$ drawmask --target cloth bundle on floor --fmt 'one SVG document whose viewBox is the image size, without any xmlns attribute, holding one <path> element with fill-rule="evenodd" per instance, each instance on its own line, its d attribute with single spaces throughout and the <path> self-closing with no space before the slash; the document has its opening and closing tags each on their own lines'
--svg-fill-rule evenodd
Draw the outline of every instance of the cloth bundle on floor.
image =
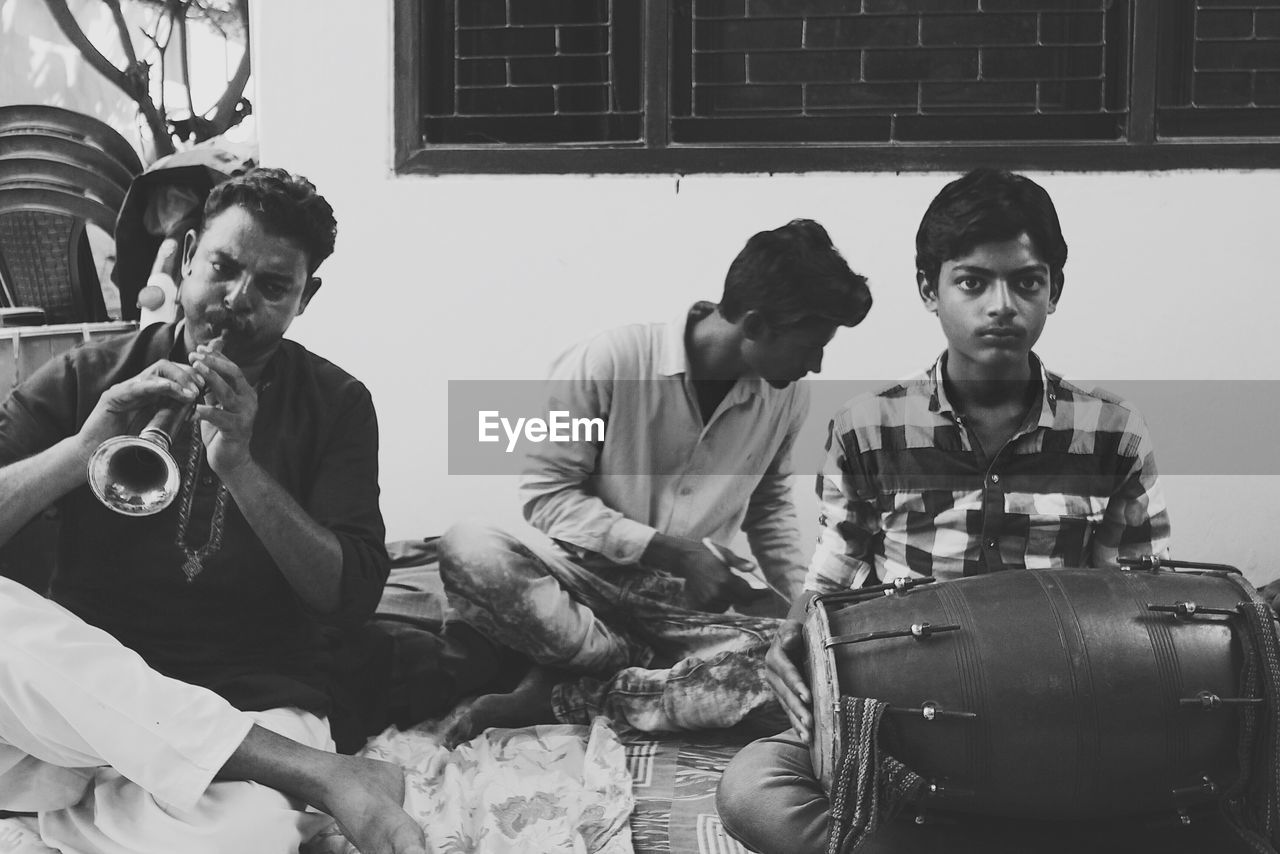
<svg viewBox="0 0 1280 854">
<path fill-rule="evenodd" d="M 517 729 L 493 729 L 452 751 L 443 748 L 427 729 L 389 730 L 373 740 L 361 755 L 394 762 L 408 769 L 406 809 L 426 830 L 429 850 L 451 854 L 523 854 L 534 851 L 555 854 L 633 854 L 628 820 L 635 803 L 624 748 L 606 720 L 598 718 L 590 728 L 564 725 L 540 726 Z M 333 826 L 304 847 L 306 854 L 358 854 Z"/>
</svg>

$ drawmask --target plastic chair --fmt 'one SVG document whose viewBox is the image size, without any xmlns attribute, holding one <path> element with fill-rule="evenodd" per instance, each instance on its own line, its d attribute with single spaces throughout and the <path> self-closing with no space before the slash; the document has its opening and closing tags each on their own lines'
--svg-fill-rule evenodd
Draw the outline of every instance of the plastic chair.
<svg viewBox="0 0 1280 854">
<path fill-rule="evenodd" d="M 60 136 L 98 148 L 120 163 L 131 176 L 143 172 L 143 166 L 135 150 L 117 131 L 99 120 L 83 114 L 61 108 L 42 105 L 10 105 L 0 107 L 0 137 L 33 132 L 45 136 Z"/>
<path fill-rule="evenodd" d="M 50 188 L 0 188 L 0 250 L 6 287 L 13 305 L 44 308 L 47 321 L 53 323 L 103 321 L 108 319 L 95 264 L 85 231 L 85 222 L 91 222 L 110 234 L 114 232 L 114 212 L 102 203 L 69 191 Z"/>
<path fill-rule="evenodd" d="M 73 165 L 95 172 L 119 186 L 127 187 L 136 173 L 130 172 L 128 167 L 111 155 L 96 147 L 64 137 L 31 133 L 0 135 L 0 161 L 16 159 L 37 159 Z"/>
<path fill-rule="evenodd" d="M 79 165 L 31 157 L 23 158 L 0 159 L 0 189 L 37 188 L 51 188 L 86 194 L 114 210 L 119 210 L 123 204 L 128 185 L 121 185 L 98 172 Z"/>
<path fill-rule="evenodd" d="M 123 137 L 99 120 L 64 109 L 39 105 L 0 106 L 0 305 L 42 308 L 49 323 L 107 320 L 106 310 L 85 227 L 90 222 L 114 237 L 116 219 L 134 176 L 143 170 L 138 155 Z"/>
</svg>

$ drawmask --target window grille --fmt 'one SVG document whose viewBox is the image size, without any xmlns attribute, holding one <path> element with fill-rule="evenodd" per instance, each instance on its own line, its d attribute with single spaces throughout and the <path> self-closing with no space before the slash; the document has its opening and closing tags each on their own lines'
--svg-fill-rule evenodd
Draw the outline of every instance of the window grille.
<svg viewBox="0 0 1280 854">
<path fill-rule="evenodd" d="M 1280 0 L 1245 3 L 1238 0 L 397 0 L 397 145 L 401 169 L 435 171 L 718 171 L 966 167 L 985 163 L 1018 168 L 1165 168 L 1216 165 L 1274 165 L 1280 150 Z"/>
<path fill-rule="evenodd" d="M 450 0 L 425 3 L 424 36 L 436 44 L 426 69 L 425 136 L 430 141 L 466 144 L 637 141 L 642 138 L 640 99 L 641 42 L 640 3 L 628 0 Z"/>
<path fill-rule="evenodd" d="M 1250 3 L 1201 0 L 1195 3 L 1165 3 L 1160 5 L 1160 87 L 1158 99 L 1158 132 L 1164 137 L 1280 136 L 1280 3 Z"/>
<path fill-rule="evenodd" d="M 693 0 L 690 49 L 674 51 L 677 85 L 673 87 L 674 138 L 692 142 L 755 140 L 882 143 L 961 140 L 1118 139 L 1123 134 L 1125 55 L 1106 45 L 1125 42 L 1126 5 L 1074 0 L 1025 3 L 970 0 L 952 3 L 863 2 L 851 4 L 758 0 Z"/>
</svg>

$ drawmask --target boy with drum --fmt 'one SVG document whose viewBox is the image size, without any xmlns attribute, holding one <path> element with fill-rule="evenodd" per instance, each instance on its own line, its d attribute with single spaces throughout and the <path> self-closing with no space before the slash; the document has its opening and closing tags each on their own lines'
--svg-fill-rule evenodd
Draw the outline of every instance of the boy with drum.
<svg viewBox="0 0 1280 854">
<path fill-rule="evenodd" d="M 802 595 L 797 598 L 766 659 L 769 681 L 795 730 L 749 745 L 728 767 L 719 790 L 719 806 L 725 829 L 761 853 L 826 851 L 829 801 L 813 770 L 809 750 L 816 715 L 831 711 L 811 708 L 811 692 L 798 666 L 804 655 L 802 624 L 808 603 L 818 594 L 900 579 L 931 577 L 940 581 L 1010 569 L 1116 565 L 1118 557 L 1167 553 L 1170 529 L 1150 438 L 1137 410 L 1103 391 L 1086 392 L 1047 370 L 1031 350 L 1062 295 L 1067 248 L 1052 200 L 1044 189 L 1024 176 L 982 168 L 948 184 L 931 203 L 917 232 L 917 287 L 925 309 L 939 317 L 948 347 L 928 372 L 849 402 L 831 422 L 825 470 L 818 484 L 821 532 Z M 941 828 L 897 822 L 866 838 L 867 850 L 998 850 L 1045 850 L 1049 840 L 991 828 L 990 822 Z"/>
</svg>

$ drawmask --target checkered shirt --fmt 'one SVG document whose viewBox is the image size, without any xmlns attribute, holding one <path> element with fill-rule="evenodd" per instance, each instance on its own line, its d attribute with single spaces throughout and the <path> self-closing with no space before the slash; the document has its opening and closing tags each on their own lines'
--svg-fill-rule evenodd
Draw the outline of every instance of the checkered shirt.
<svg viewBox="0 0 1280 854">
<path fill-rule="evenodd" d="M 1032 356 L 1041 381 L 1039 400 L 1012 439 L 989 461 L 976 451 L 962 420 L 945 397 L 941 358 L 922 375 L 849 401 L 830 422 L 824 471 L 818 478 L 820 535 L 806 578 L 806 589 L 827 592 L 860 586 L 873 574 L 880 580 L 932 576 L 942 580 L 1007 569 L 1115 565 L 1119 556 L 1167 553 L 1171 528 L 1146 425 L 1136 409 L 1102 390 L 1087 392 L 1050 373 Z"/>
</svg>

